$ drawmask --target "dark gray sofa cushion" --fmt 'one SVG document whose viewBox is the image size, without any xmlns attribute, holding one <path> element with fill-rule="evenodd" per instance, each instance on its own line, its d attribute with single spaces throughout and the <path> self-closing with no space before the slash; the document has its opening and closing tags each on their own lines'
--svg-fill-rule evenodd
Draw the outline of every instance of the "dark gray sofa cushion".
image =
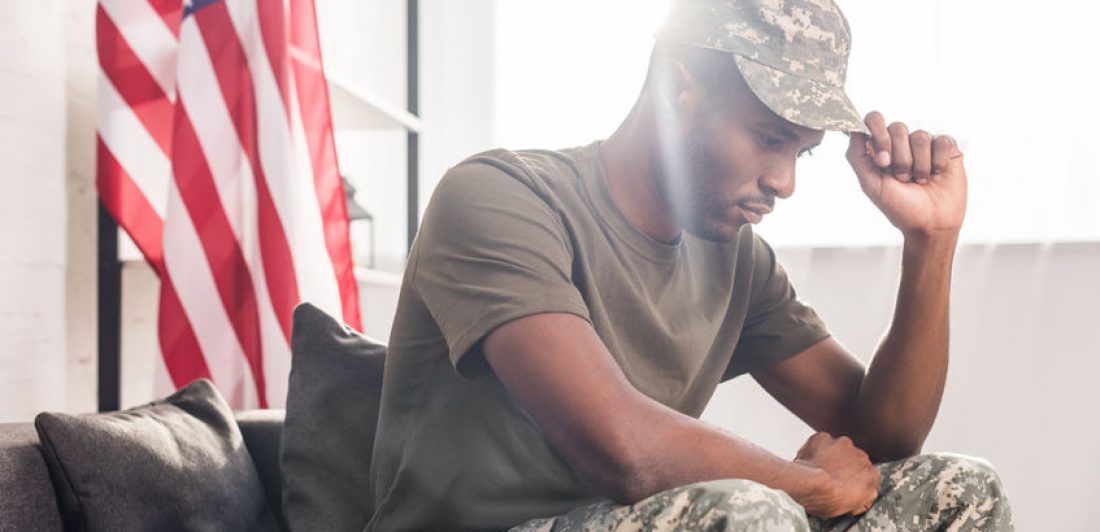
<svg viewBox="0 0 1100 532">
<path fill-rule="evenodd" d="M 55 413 L 39 413 L 35 422 L 67 528 L 79 530 L 278 530 L 277 522 L 267 503 L 261 482 L 230 408 L 209 380 L 198 380 L 165 399 L 126 411 L 78 416 Z"/>
<path fill-rule="evenodd" d="M 0 424 L 0 531 L 15 531 L 38 532 L 43 531 L 60 532 L 63 528 L 55 494 L 39 444 L 38 436 L 30 423 L 10 424 Z"/>
<path fill-rule="evenodd" d="M 281 434 L 286 411 L 277 409 L 240 410 L 235 412 L 237 424 L 264 488 L 268 504 L 282 528 L 288 529 L 282 509 L 282 482 L 279 462 Z"/>
<path fill-rule="evenodd" d="M 359 531 L 363 529 L 371 515 L 369 495 L 369 468 L 379 407 L 385 351 L 385 346 L 366 337 L 345 326 L 313 305 L 304 303 L 295 309 L 292 332 L 292 359 L 282 443 L 283 510 L 291 530 Z"/>
</svg>

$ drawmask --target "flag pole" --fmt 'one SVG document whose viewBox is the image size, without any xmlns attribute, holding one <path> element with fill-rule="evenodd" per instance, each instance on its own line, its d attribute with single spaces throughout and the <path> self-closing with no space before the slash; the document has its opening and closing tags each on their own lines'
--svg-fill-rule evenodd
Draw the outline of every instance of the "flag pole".
<svg viewBox="0 0 1100 532">
<path fill-rule="evenodd" d="M 97 384 L 98 408 L 99 412 L 119 410 L 120 406 L 120 347 L 121 325 L 121 264 L 118 258 L 118 226 L 100 200 L 98 204 L 97 245 L 97 309 L 98 323 Z"/>
</svg>

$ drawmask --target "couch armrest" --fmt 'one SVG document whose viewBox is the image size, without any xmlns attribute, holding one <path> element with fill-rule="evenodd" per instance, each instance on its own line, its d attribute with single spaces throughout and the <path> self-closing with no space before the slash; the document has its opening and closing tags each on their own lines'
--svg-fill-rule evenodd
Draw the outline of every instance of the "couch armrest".
<svg viewBox="0 0 1100 532">
<path fill-rule="evenodd" d="M 60 511 L 45 461 L 40 449 L 39 438 L 32 423 L 9 423 L 0 425 L 0 530 L 39 531 L 62 531 L 62 524 Z"/>
<path fill-rule="evenodd" d="M 235 412 L 236 419 L 261 480 L 270 506 L 283 529 L 288 529 L 282 507 L 282 481 L 280 467 L 280 444 L 285 415 L 285 410 L 267 409 L 269 410 L 249 410 Z"/>
</svg>

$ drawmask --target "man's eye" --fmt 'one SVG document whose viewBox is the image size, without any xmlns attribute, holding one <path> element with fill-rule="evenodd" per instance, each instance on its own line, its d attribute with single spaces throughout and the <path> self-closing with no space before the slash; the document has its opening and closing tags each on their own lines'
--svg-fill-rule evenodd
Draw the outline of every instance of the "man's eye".
<svg viewBox="0 0 1100 532">
<path fill-rule="evenodd" d="M 784 140 L 777 137 L 772 136 L 768 135 L 762 135 L 761 140 L 763 145 L 768 148 L 777 148 L 783 145 Z"/>
</svg>

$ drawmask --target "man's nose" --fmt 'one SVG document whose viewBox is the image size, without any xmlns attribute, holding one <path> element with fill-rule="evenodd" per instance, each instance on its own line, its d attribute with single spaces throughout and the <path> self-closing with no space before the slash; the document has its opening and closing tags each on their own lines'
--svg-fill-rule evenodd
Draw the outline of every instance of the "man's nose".
<svg viewBox="0 0 1100 532">
<path fill-rule="evenodd" d="M 778 198 L 785 199 L 791 196 L 795 189 L 795 173 L 794 165 L 783 165 L 772 169 L 764 174 L 761 178 L 761 186 L 765 192 Z"/>
</svg>

